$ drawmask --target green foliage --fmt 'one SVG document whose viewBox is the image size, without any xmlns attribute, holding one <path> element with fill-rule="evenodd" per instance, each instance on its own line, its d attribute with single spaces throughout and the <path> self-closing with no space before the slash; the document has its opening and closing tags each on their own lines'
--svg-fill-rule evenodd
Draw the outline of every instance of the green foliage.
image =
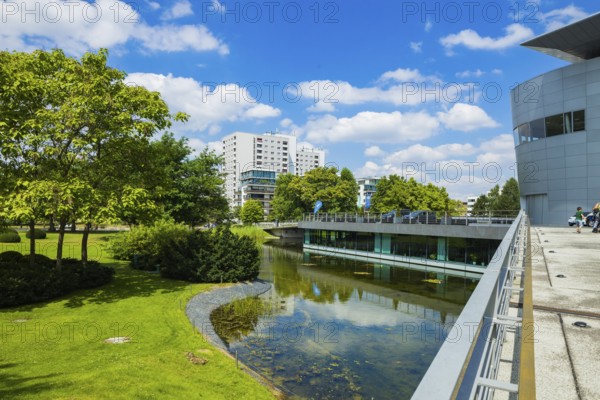
<svg viewBox="0 0 600 400">
<path fill-rule="evenodd" d="M 149 226 L 141 226 L 132 228 L 130 231 L 117 235 L 110 240 L 108 246 L 108 250 L 115 259 L 131 261 L 134 268 L 145 270 L 156 270 L 156 265 L 160 263 L 159 255 L 162 249 L 162 245 L 168 240 L 173 240 L 177 242 L 184 240 L 189 232 L 189 228 L 182 224 L 174 223 L 170 221 L 160 220 Z"/>
<path fill-rule="evenodd" d="M 20 260 L 22 256 L 20 252 L 14 251 L 4 251 L 6 252 L 0 253 L 0 263 L 6 263 L 15 264 Z"/>
<path fill-rule="evenodd" d="M 0 307 L 10 307 L 47 300 L 81 288 L 93 288 L 106 284 L 112 280 L 114 273 L 114 269 L 110 267 L 101 265 L 96 262 L 91 262 L 84 268 L 80 261 L 72 259 L 64 259 L 63 269 L 58 270 L 55 265 L 55 261 L 43 256 L 37 255 L 35 263 L 32 267 L 29 263 L 29 255 L 19 255 L 20 259 L 12 252 L 5 252 L 0 255 L 0 294 Z"/>
<path fill-rule="evenodd" d="M 196 158 L 191 158 L 192 150 L 187 144 L 187 139 L 183 138 L 176 141 L 172 134 L 167 133 L 150 145 L 150 156 L 153 161 L 144 178 L 148 181 L 148 186 L 156 188 L 156 196 L 155 201 L 163 204 L 165 210 L 175 221 L 180 222 L 193 226 L 200 225 L 210 221 L 219 221 L 225 218 L 228 210 L 227 200 L 224 196 L 223 178 L 218 166 L 223 162 L 222 158 L 206 148 Z"/>
<path fill-rule="evenodd" d="M 297 193 L 292 193 L 290 186 L 292 182 L 298 179 L 295 175 L 289 173 L 287 174 L 281 174 L 277 177 L 274 197 L 271 204 L 272 208 L 271 217 L 280 220 L 295 220 L 301 218 L 304 210 L 300 197 Z"/>
<path fill-rule="evenodd" d="M 47 236 L 45 231 L 41 229 L 36 228 L 35 230 L 34 228 L 34 238 L 37 239 L 45 239 Z M 31 232 L 29 229 L 26 233 L 26 237 L 28 240 L 31 236 Z"/>
<path fill-rule="evenodd" d="M 516 216 L 520 209 L 520 197 L 517 179 L 511 178 L 505 182 L 501 190 L 499 185 L 495 185 L 488 194 L 479 196 L 473 207 L 472 214 L 475 215 L 486 215 L 490 214 L 501 216 Z"/>
<path fill-rule="evenodd" d="M 299 219 L 303 213 L 312 211 L 317 200 L 323 201 L 322 212 L 354 212 L 356 208 L 356 203 L 358 191 L 358 186 L 351 172 L 345 167 L 338 176 L 338 169 L 334 167 L 319 167 L 308 172 L 302 177 L 289 174 L 280 176 L 276 182 L 275 196 L 272 204 L 274 217 L 281 220 Z"/>
<path fill-rule="evenodd" d="M 4 231 L 0 231 L 0 243 L 17 243 L 21 242 L 21 239 L 19 235 L 16 231 L 12 230 L 6 230 Z"/>
<path fill-rule="evenodd" d="M 202 231 L 188 232 L 187 237 L 182 240 L 177 240 L 170 238 L 161 243 L 161 250 L 159 256 L 161 263 L 161 275 L 168 278 L 179 279 L 194 282 L 234 282 L 253 279 L 258 276 L 260 260 L 258 248 L 253 240 L 248 237 L 241 237 L 232 233 L 228 226 L 221 226 L 210 231 Z"/>
<path fill-rule="evenodd" d="M 426 185 L 418 182 L 412 177 L 408 180 L 395 174 L 388 177 L 383 177 L 377 185 L 376 190 L 372 197 L 371 203 L 373 212 L 388 212 L 392 210 L 410 209 L 411 210 L 428 210 L 442 212 L 448 212 L 451 214 L 458 214 L 463 210 L 462 202 L 450 199 L 445 188 L 436 186 L 430 183 Z"/>
<path fill-rule="evenodd" d="M 244 225 L 251 225 L 255 223 L 262 222 L 264 219 L 264 213 L 262 205 L 259 201 L 255 200 L 247 200 L 242 207 L 240 211 L 240 218 Z"/>
<path fill-rule="evenodd" d="M 145 160 L 139 161 L 141 151 L 156 132 L 170 127 L 172 120 L 185 120 L 186 116 L 181 114 L 171 115 L 167 106 L 158 93 L 125 82 L 126 74 L 107 65 L 108 51 L 103 48 L 96 53 L 86 53 L 79 59 L 68 57 L 60 49 L 49 51 L 38 50 L 28 53 L 0 51 L 0 149 L 2 169 L 8 175 L 2 179 L 14 184 L 14 190 L 2 190 L 0 206 L 2 217 L 28 222 L 52 217 L 63 226 L 66 221 L 79 220 L 88 223 L 103 219 L 114 219 L 122 215 L 130 220 L 143 221 L 154 211 L 154 203 L 145 199 L 134 173 Z M 59 239 L 57 249 L 57 265 L 61 264 L 63 239 Z M 82 240 L 82 256 L 87 242 L 87 232 Z M 64 230 L 60 228 L 60 238 L 64 238 Z"/>
</svg>

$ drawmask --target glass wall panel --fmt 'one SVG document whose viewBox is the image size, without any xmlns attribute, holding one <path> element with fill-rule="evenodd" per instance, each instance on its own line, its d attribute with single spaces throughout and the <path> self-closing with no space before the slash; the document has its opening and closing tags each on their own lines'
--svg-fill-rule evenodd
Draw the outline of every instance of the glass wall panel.
<svg viewBox="0 0 600 400">
<path fill-rule="evenodd" d="M 448 260 L 456 262 L 465 263 L 467 262 L 466 245 L 466 239 L 464 238 L 453 237 L 448 239 Z"/>
<path fill-rule="evenodd" d="M 516 127 L 513 131 L 514 146 L 516 147 L 517 146 L 520 144 L 519 137 L 518 127 L 517 129 Z"/>
<path fill-rule="evenodd" d="M 520 139 L 521 143 L 523 143 L 531 141 L 530 127 L 528 122 L 519 126 L 518 129 Z"/>
<path fill-rule="evenodd" d="M 373 233 L 361 232 L 357 232 L 356 235 L 357 240 L 356 241 L 356 250 L 365 251 L 370 251 L 370 252 L 374 251 L 374 235 Z"/>
<path fill-rule="evenodd" d="M 427 249 L 427 236 L 419 236 L 415 235 L 411 236 L 410 251 L 410 257 L 428 258 Z"/>
<path fill-rule="evenodd" d="M 438 245 L 438 241 L 437 237 L 429 236 L 427 238 L 427 257 L 431 260 L 437 260 Z"/>
<path fill-rule="evenodd" d="M 585 129 L 585 110 L 580 110 L 578 111 L 574 111 L 573 114 L 573 131 L 575 132 L 580 131 L 584 131 Z"/>
<path fill-rule="evenodd" d="M 531 122 L 530 123 L 530 135 L 533 136 L 540 138 L 544 138 L 546 137 L 545 132 L 545 123 L 543 117 L 542 119 L 538 119 Z"/>
<path fill-rule="evenodd" d="M 410 236 L 406 235 L 393 235 L 392 240 L 392 253 L 397 255 L 404 256 L 410 256 Z"/>
<path fill-rule="evenodd" d="M 565 133 L 572 133 L 573 131 L 572 117 L 572 113 L 570 112 L 564 114 L 564 123 Z"/>
<path fill-rule="evenodd" d="M 563 114 L 559 114 L 557 115 L 549 116 L 545 118 L 546 137 L 549 137 L 564 134 L 564 121 Z"/>
</svg>

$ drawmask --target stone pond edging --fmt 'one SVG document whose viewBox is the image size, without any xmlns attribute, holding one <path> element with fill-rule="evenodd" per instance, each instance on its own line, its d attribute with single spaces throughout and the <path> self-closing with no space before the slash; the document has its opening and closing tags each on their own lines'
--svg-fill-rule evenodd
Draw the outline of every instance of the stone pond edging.
<svg viewBox="0 0 600 400">
<path fill-rule="evenodd" d="M 210 319 L 210 314 L 216 309 L 221 306 L 243 298 L 260 295 L 270 290 L 272 286 L 269 282 L 258 279 L 251 282 L 238 283 L 233 286 L 218 288 L 205 292 L 200 293 L 192 298 L 186 305 L 186 314 L 191 322 L 202 335 L 212 344 L 225 352 L 229 352 L 226 345 L 216 333 Z"/>
</svg>

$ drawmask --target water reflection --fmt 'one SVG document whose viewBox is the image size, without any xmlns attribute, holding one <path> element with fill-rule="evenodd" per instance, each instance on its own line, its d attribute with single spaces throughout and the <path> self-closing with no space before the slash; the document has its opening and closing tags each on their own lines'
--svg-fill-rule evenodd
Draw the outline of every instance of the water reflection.
<svg viewBox="0 0 600 400">
<path fill-rule="evenodd" d="M 260 278 L 273 282 L 273 289 L 258 298 L 241 300 L 220 308 L 211 315 L 217 333 L 240 358 L 246 364 L 262 373 L 294 397 L 328 399 L 351 398 L 400 399 L 410 397 L 475 286 L 476 280 L 307 253 L 295 248 L 267 245 L 263 249 L 263 258 Z"/>
</svg>

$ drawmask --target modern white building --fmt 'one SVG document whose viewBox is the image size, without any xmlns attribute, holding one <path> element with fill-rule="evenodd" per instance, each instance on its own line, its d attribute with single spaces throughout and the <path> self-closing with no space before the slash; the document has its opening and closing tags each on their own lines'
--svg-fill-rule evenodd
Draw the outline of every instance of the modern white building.
<svg viewBox="0 0 600 400">
<path fill-rule="evenodd" d="M 324 151 L 319 149 L 307 148 L 303 147 L 296 150 L 296 158 L 295 175 L 303 176 L 307 172 L 315 168 L 324 166 L 324 160 L 325 158 Z"/>
<path fill-rule="evenodd" d="M 566 225 L 568 217 L 574 214 L 578 205 L 587 211 L 600 199 L 600 12 L 589 17 L 523 43 L 527 47 L 569 62 L 567 66 L 540 75 L 520 84 L 512 90 L 511 101 L 516 155 L 521 202 L 534 225 Z"/>
<path fill-rule="evenodd" d="M 376 191 L 376 186 L 379 181 L 382 178 L 372 177 L 369 178 L 360 178 L 356 179 L 357 183 L 359 187 L 359 191 L 357 199 L 357 207 L 365 207 L 366 203 L 367 196 L 372 196 Z"/>
<path fill-rule="evenodd" d="M 256 134 L 236 132 L 226 136 L 222 139 L 225 177 L 225 194 L 232 206 L 242 206 L 247 199 L 260 197 L 264 195 L 263 207 L 268 215 L 274 189 L 271 184 L 257 184 L 257 177 L 258 171 L 272 171 L 267 180 L 273 181 L 280 173 L 289 173 L 302 176 L 307 172 L 315 168 L 324 166 L 324 151 L 307 148 L 298 148 L 295 136 L 272 133 Z M 261 188 L 265 190 L 259 194 Z"/>
<path fill-rule="evenodd" d="M 474 206 L 479 196 L 470 196 L 468 197 L 467 198 L 467 202 L 463 204 L 465 204 L 467 208 L 467 215 L 471 215 Z"/>
</svg>

